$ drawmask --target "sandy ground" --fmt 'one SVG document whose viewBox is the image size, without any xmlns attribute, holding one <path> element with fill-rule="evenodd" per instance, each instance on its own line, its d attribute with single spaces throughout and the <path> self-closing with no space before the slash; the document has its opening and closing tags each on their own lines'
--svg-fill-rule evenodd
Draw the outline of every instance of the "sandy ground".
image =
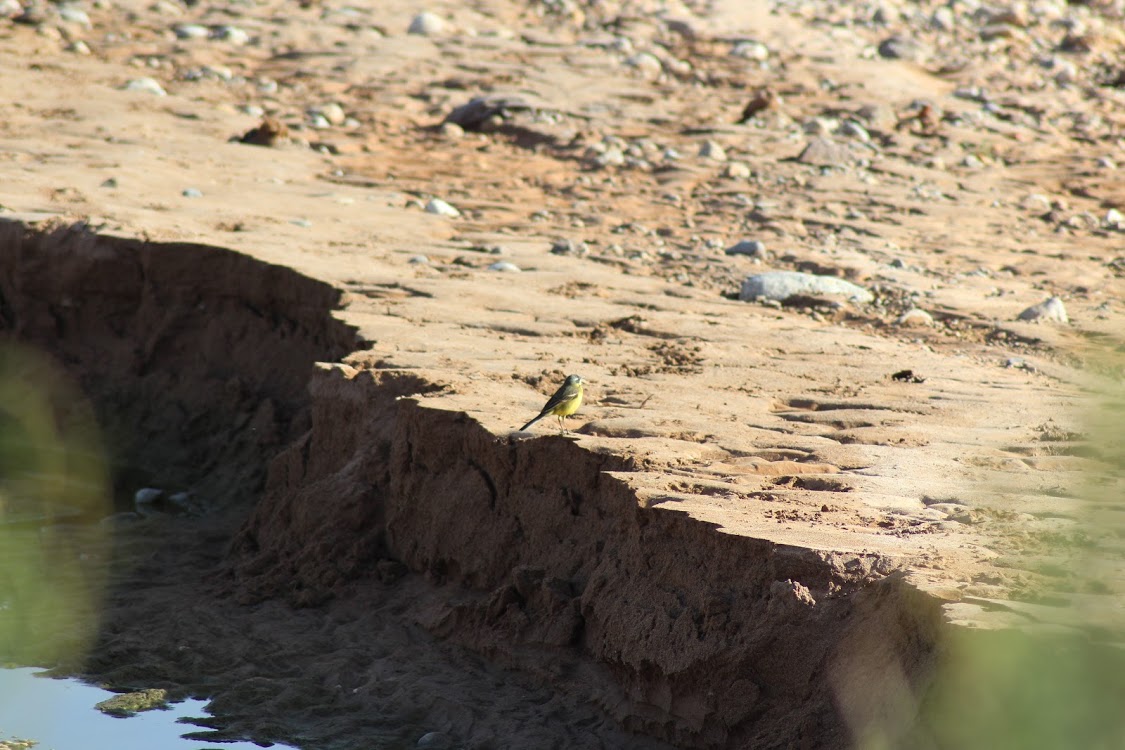
<svg viewBox="0 0 1125 750">
<path fill-rule="evenodd" d="M 1121 380 L 1111 353 L 1122 346 L 1125 252 L 1125 101 L 1121 3 L 1036 4 L 974 9 L 967 5 L 774 3 L 431 3 L 444 28 L 430 35 L 406 33 L 418 6 L 394 2 L 194 5 L 106 2 L 84 7 L 89 23 L 42 5 L 40 17 L 0 21 L 1 92 L 9 108 L 0 129 L 0 204 L 8 217 L 29 222 L 60 216 L 107 234 L 219 245 L 327 282 L 346 293 L 338 317 L 369 344 L 345 359 L 344 375 L 412 372 L 437 386 L 416 399 L 420 408 L 460 414 L 505 441 L 571 371 L 590 381 L 585 406 L 569 423 L 579 449 L 622 460 L 620 476 L 645 507 L 675 511 L 725 534 L 867 562 L 874 579 L 894 571 L 945 606 L 946 620 L 976 627 L 1061 619 L 1074 627 L 1095 627 L 1125 586 L 1114 524 L 1093 523 L 1101 497 L 1112 498 L 1114 445 L 1090 430 L 1097 396 Z M 787 306 L 737 299 L 746 275 L 791 269 L 850 280 L 875 294 L 872 304 L 810 298 Z M 511 699 L 544 722 L 556 746 L 628 746 L 594 709 L 537 702 L 533 685 Z M 259 610 L 251 622 L 291 620 L 291 643 L 306 643 L 366 602 L 358 593 L 319 615 Z M 425 685 L 393 700 L 385 721 L 397 742 L 428 728 L 405 717 Z M 482 122 L 442 126 L 454 108 L 480 95 L 506 102 Z M 447 693 L 484 692 L 496 669 L 448 646 L 470 676 Z M 425 585 L 414 581 L 378 607 L 407 608 L 426 625 Z M 1063 300 L 1067 323 L 1017 321 L 1021 311 L 1054 295 Z M 486 745 L 509 730 L 480 719 L 440 728 Z M 237 143 L 265 115 L 286 126 L 272 148 Z M 389 636 L 417 649 L 448 648 L 401 622 Z M 1025 602 L 1057 604 L 1081 599 L 1087 615 L 1044 614 Z M 112 674 L 129 655 L 102 650 L 94 670 Z M 142 76 L 154 79 L 167 95 L 126 89 Z M 456 218 L 426 212 L 431 197 L 456 206 Z M 754 257 L 725 252 L 743 240 L 763 243 Z M 804 148 L 821 137 L 835 147 L 817 157 Z M 1089 476 L 1101 477 L 1102 495 L 1087 491 Z M 154 612 L 148 599 L 118 606 Z M 238 622 L 224 609 L 200 616 Z"/>
</svg>

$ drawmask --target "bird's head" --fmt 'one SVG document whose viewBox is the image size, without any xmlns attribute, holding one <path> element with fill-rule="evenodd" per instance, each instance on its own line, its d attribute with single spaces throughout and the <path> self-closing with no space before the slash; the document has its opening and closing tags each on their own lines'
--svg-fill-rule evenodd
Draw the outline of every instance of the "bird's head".
<svg viewBox="0 0 1125 750">
<path fill-rule="evenodd" d="M 584 385 L 586 381 L 580 376 L 572 374 L 567 377 L 565 383 L 566 385 L 571 386 Z"/>
</svg>

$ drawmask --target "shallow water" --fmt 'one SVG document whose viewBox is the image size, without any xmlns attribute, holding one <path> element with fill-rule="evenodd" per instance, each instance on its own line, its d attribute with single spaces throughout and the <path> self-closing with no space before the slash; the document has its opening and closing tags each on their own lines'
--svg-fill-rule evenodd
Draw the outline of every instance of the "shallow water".
<svg viewBox="0 0 1125 750">
<path fill-rule="evenodd" d="M 44 671 L 34 668 L 0 669 L 0 748 L 7 739 L 33 740 L 44 750 L 200 750 L 207 748 L 226 750 L 259 750 L 259 746 L 250 742 L 210 743 L 182 738 L 183 734 L 204 729 L 188 723 L 177 723 L 177 719 L 209 716 L 203 700 L 190 699 L 171 705 L 169 709 L 145 711 L 128 718 L 114 718 L 94 709 L 95 704 L 113 696 L 111 692 L 71 679 L 55 679 L 36 676 Z"/>
</svg>

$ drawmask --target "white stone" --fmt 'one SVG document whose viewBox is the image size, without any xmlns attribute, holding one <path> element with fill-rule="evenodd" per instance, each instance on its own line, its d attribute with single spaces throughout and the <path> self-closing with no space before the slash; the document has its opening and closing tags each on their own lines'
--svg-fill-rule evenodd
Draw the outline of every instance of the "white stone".
<svg viewBox="0 0 1125 750">
<path fill-rule="evenodd" d="M 425 206 L 426 212 L 448 217 L 457 217 L 461 215 L 459 210 L 450 204 L 438 198 L 432 198 Z"/>
<path fill-rule="evenodd" d="M 184 40 L 191 39 L 203 39 L 209 37 L 211 33 L 210 29 L 205 25 L 190 23 L 192 24 L 178 24 L 172 28 L 177 38 Z"/>
<path fill-rule="evenodd" d="M 715 141 L 707 140 L 701 146 L 699 150 L 699 156 L 702 158 L 720 162 L 726 161 L 726 153 L 722 146 Z"/>
<path fill-rule="evenodd" d="M 866 289 L 837 277 L 823 276 L 791 271 L 775 271 L 751 276 L 743 281 L 739 296 L 740 300 L 750 301 L 763 297 L 767 299 L 782 302 L 793 296 L 828 297 L 844 297 L 851 301 L 863 303 L 871 302 L 875 297 Z"/>
<path fill-rule="evenodd" d="M 1061 299 L 1056 296 L 1052 296 L 1042 302 L 1027 308 L 1018 315 L 1018 320 L 1025 321 L 1039 322 L 1044 321 L 1065 324 L 1069 322 L 1065 307 Z"/>
<path fill-rule="evenodd" d="M 129 80 L 122 88 L 128 91 L 134 91 L 148 93 L 157 96 L 165 96 L 166 92 L 160 84 L 155 79 L 148 77 L 143 77 Z"/>
<path fill-rule="evenodd" d="M 407 30 L 409 34 L 428 36 L 438 35 L 444 32 L 446 28 L 446 23 L 441 17 L 433 13 L 426 11 L 418 14 L 413 18 Z"/>
<path fill-rule="evenodd" d="M 897 325 L 904 327 L 932 327 L 934 324 L 934 318 L 926 311 L 918 308 L 913 308 L 903 313 L 897 320 Z"/>
<path fill-rule="evenodd" d="M 766 45 L 755 41 L 740 41 L 734 45 L 730 52 L 731 56 L 738 57 L 763 62 L 767 60 L 770 56 L 770 50 Z"/>
<path fill-rule="evenodd" d="M 633 68 L 640 72 L 643 77 L 650 80 L 656 80 L 663 72 L 663 65 L 659 59 L 653 54 L 646 52 L 641 52 L 631 56 L 624 61 L 625 65 Z"/>
<path fill-rule="evenodd" d="M 513 263 L 506 261 L 499 261 L 492 264 L 488 267 L 488 270 L 498 272 L 520 272 L 521 270 L 518 266 Z"/>
<path fill-rule="evenodd" d="M 759 257 L 764 257 L 766 252 L 766 247 L 763 242 L 755 240 L 743 240 L 726 249 L 725 253 L 728 255 L 743 255 Z"/>
</svg>

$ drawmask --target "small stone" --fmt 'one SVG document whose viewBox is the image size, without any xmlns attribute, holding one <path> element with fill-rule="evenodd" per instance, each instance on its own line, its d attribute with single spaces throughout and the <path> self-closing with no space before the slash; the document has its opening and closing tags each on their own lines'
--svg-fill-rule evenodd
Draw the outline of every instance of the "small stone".
<svg viewBox="0 0 1125 750">
<path fill-rule="evenodd" d="M 166 96 L 166 92 L 160 84 L 155 79 L 148 77 L 143 77 L 129 80 L 122 88 L 127 91 L 131 91 L 142 92 L 157 96 Z"/>
<path fill-rule="evenodd" d="M 984 166 L 983 162 L 980 158 L 973 154 L 967 154 L 960 162 L 961 166 L 972 169 L 978 169 Z"/>
<path fill-rule="evenodd" d="M 649 80 L 654 80 L 660 77 L 663 72 L 663 65 L 658 57 L 648 52 L 641 52 L 627 58 L 623 63 L 627 66 L 636 69 L 643 77 Z"/>
<path fill-rule="evenodd" d="M 12 18 L 21 15 L 24 11 L 22 4 L 17 0 L 0 0 L 0 18 Z"/>
<path fill-rule="evenodd" d="M 802 129 L 806 134 L 813 135 L 826 135 L 836 129 L 838 125 L 838 121 L 833 118 L 823 117 L 815 117 L 807 120 L 802 124 Z"/>
<path fill-rule="evenodd" d="M 506 272 L 510 273 L 514 272 L 517 273 L 522 271 L 517 265 L 508 261 L 498 261 L 488 266 L 488 270 L 496 272 Z"/>
<path fill-rule="evenodd" d="M 855 154 L 849 146 L 837 142 L 825 137 L 819 137 L 811 140 L 797 157 L 798 161 L 805 164 L 820 166 L 842 167 L 852 164 L 855 160 Z"/>
<path fill-rule="evenodd" d="M 313 225 L 311 221 L 307 219 L 303 218 L 294 218 L 289 221 L 289 223 L 295 226 L 302 228 L 311 228 Z"/>
<path fill-rule="evenodd" d="M 443 137 L 452 140 L 458 140 L 464 137 L 466 131 L 459 125 L 452 122 L 444 122 L 440 128 L 440 132 Z"/>
<path fill-rule="evenodd" d="M 590 161 L 596 166 L 602 168 L 612 166 L 621 166 L 625 164 L 626 160 L 625 156 L 621 149 L 615 147 L 611 147 L 604 150 L 603 152 L 595 154 Z"/>
<path fill-rule="evenodd" d="M 103 181 L 100 185 L 100 187 L 110 189 L 114 189 L 118 187 L 118 179 L 111 177 Z"/>
<path fill-rule="evenodd" d="M 738 298 L 743 301 L 751 301 L 760 298 L 781 302 L 795 296 L 822 297 L 844 297 L 851 301 L 863 303 L 871 302 L 875 297 L 866 289 L 837 277 L 823 276 L 791 271 L 776 271 L 750 276 L 743 281 Z"/>
<path fill-rule="evenodd" d="M 1110 208 L 1106 213 L 1103 219 L 1103 222 L 1106 228 L 1114 230 L 1125 230 L 1125 214 L 1115 208 Z"/>
<path fill-rule="evenodd" d="M 216 28 L 213 34 L 213 38 L 238 46 L 246 45 L 250 40 L 250 34 L 238 26 L 226 25 Z"/>
<path fill-rule="evenodd" d="M 76 40 L 68 45 L 66 50 L 73 53 L 85 56 L 91 54 L 91 50 L 84 40 Z"/>
<path fill-rule="evenodd" d="M 1029 194 L 1020 201 L 1020 206 L 1025 210 L 1040 214 L 1048 212 L 1052 209 L 1052 203 L 1050 199 L 1042 194 Z"/>
<path fill-rule="evenodd" d="M 904 327 L 932 327 L 934 324 L 934 318 L 923 309 L 913 308 L 903 313 L 896 321 L 897 325 Z"/>
<path fill-rule="evenodd" d="M 550 253 L 557 255 L 570 255 L 583 257 L 589 254 L 590 251 L 588 243 L 584 241 L 575 241 L 568 238 L 553 241 Z"/>
<path fill-rule="evenodd" d="M 422 265 L 429 264 L 430 262 L 429 258 L 425 255 L 420 254 L 412 256 L 408 259 L 408 263 L 415 265 Z"/>
<path fill-rule="evenodd" d="M 199 190 L 195 188 L 187 188 L 182 191 L 183 197 L 190 198 L 199 198 L 203 196 L 203 193 Z"/>
<path fill-rule="evenodd" d="M 310 114 L 318 114 L 324 118 L 330 125 L 337 126 L 342 125 L 345 121 L 347 117 L 345 110 L 339 103 L 332 102 L 313 108 L 309 110 Z"/>
<path fill-rule="evenodd" d="M 936 9 L 932 14 L 930 18 L 930 28 L 940 31 L 950 31 L 954 29 L 956 22 L 952 9 L 947 6 L 943 6 Z"/>
<path fill-rule="evenodd" d="M 183 40 L 208 38 L 211 33 L 209 28 L 200 24 L 178 24 L 173 27 L 173 31 L 177 38 Z"/>
<path fill-rule="evenodd" d="M 440 732 L 428 732 L 418 739 L 415 747 L 426 750 L 450 750 L 453 746 L 453 739 L 447 734 Z"/>
<path fill-rule="evenodd" d="M 325 116 L 319 113 L 308 114 L 308 123 L 311 128 L 321 130 L 330 128 L 331 124 Z"/>
<path fill-rule="evenodd" d="M 766 254 L 766 247 L 763 242 L 755 240 L 742 240 L 726 249 L 725 255 L 743 255 L 755 257 L 764 258 Z"/>
<path fill-rule="evenodd" d="M 908 37 L 900 35 L 894 35 L 882 41 L 878 46 L 878 54 L 885 59 L 919 60 L 923 55 L 922 47 L 916 41 Z"/>
<path fill-rule="evenodd" d="M 65 22 L 79 25 L 87 29 L 92 28 L 92 24 L 88 15 L 84 10 L 74 5 L 63 5 L 58 8 L 59 18 Z"/>
<path fill-rule="evenodd" d="M 748 179 L 752 173 L 750 166 L 743 162 L 729 162 L 723 173 L 724 177 L 732 179 Z"/>
<path fill-rule="evenodd" d="M 446 23 L 441 17 L 431 12 L 424 11 L 414 16 L 407 30 L 408 34 L 431 36 L 442 34 L 446 28 Z"/>
<path fill-rule="evenodd" d="M 150 505 L 156 502 L 164 493 L 163 489 L 147 487 L 149 488 L 143 488 L 137 491 L 134 496 L 134 502 L 135 506 Z"/>
<path fill-rule="evenodd" d="M 864 143 L 870 142 L 871 138 L 869 132 L 861 125 L 853 120 L 848 120 L 840 125 L 837 132 L 841 135 L 852 138 Z"/>
<path fill-rule="evenodd" d="M 448 217 L 457 217 L 461 215 L 460 211 L 450 204 L 438 198 L 432 198 L 425 206 L 425 211 L 430 213 Z"/>
<path fill-rule="evenodd" d="M 1117 165 L 1110 157 L 1099 157 L 1095 163 L 1099 169 L 1110 170 L 1117 170 Z"/>
<path fill-rule="evenodd" d="M 770 50 L 766 45 L 756 41 L 740 41 L 735 44 L 730 51 L 730 56 L 737 57 L 763 62 L 770 58 Z"/>
<path fill-rule="evenodd" d="M 1051 322 L 1065 324 L 1069 322 L 1065 307 L 1061 299 L 1056 296 L 1052 296 L 1044 301 L 1027 308 L 1018 315 L 1018 320 L 1034 322 Z"/>
<path fill-rule="evenodd" d="M 706 140 L 701 146 L 699 150 L 699 156 L 702 158 L 720 162 L 726 161 L 727 158 L 726 153 L 722 146 L 716 142 L 711 140 Z"/>
</svg>

